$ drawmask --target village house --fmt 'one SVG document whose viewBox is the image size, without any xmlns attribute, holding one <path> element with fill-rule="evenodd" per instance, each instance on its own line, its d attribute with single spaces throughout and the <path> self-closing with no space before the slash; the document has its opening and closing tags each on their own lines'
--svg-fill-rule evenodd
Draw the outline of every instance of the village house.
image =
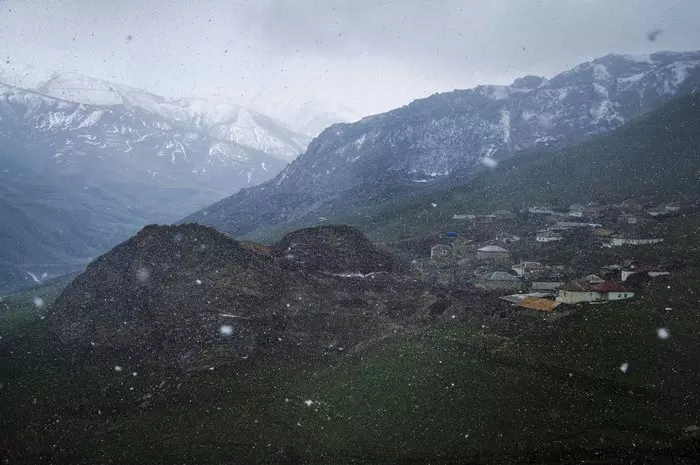
<svg viewBox="0 0 700 465">
<path fill-rule="evenodd" d="M 609 229 L 604 229 L 600 228 L 602 229 L 595 229 L 593 232 L 594 235 L 598 237 L 605 238 L 609 238 L 617 234 L 616 231 Z"/>
<path fill-rule="evenodd" d="M 431 247 L 430 252 L 430 256 L 432 260 L 443 260 L 448 258 L 452 256 L 452 246 L 445 244 L 438 244 Z"/>
<path fill-rule="evenodd" d="M 453 215 L 452 219 L 456 221 L 474 220 L 478 219 L 476 214 L 453 214 Z"/>
<path fill-rule="evenodd" d="M 550 207 L 548 206 L 532 206 L 528 208 L 528 212 L 534 214 L 550 214 L 548 215 L 554 214 L 554 210 Z"/>
<path fill-rule="evenodd" d="M 670 214 L 676 212 L 680 210 L 680 206 L 673 204 L 667 204 L 665 205 L 660 205 L 654 208 L 647 210 L 647 214 L 654 217 L 657 216 L 661 216 Z"/>
<path fill-rule="evenodd" d="M 603 225 L 595 223 L 575 222 L 559 221 L 555 223 L 554 228 L 562 229 L 579 228 L 599 228 Z"/>
<path fill-rule="evenodd" d="M 536 241 L 542 243 L 560 241 L 564 239 L 563 235 L 557 232 L 548 230 L 544 230 L 542 231 L 538 231 L 536 237 Z"/>
<path fill-rule="evenodd" d="M 626 282 L 631 276 L 636 275 L 640 275 L 647 276 L 650 278 L 667 277 L 671 275 L 670 272 L 661 268 L 648 266 L 642 266 L 638 267 L 634 267 L 623 269 L 619 272 L 621 273 L 620 277 L 621 281 Z"/>
<path fill-rule="evenodd" d="M 539 297 L 531 297 L 527 297 L 517 304 L 519 307 L 530 310 L 534 310 L 540 312 L 545 312 L 550 313 L 555 311 L 557 307 L 563 303 L 556 301 Z"/>
<path fill-rule="evenodd" d="M 518 277 L 506 272 L 498 271 L 490 274 L 485 280 L 484 284 L 487 289 L 496 289 L 519 290 L 522 286 L 522 280 Z"/>
<path fill-rule="evenodd" d="M 511 269 L 519 276 L 524 276 L 528 274 L 539 272 L 543 268 L 540 262 L 522 261 L 521 263 L 514 265 Z"/>
<path fill-rule="evenodd" d="M 618 222 L 629 224 L 637 224 L 641 222 L 641 217 L 635 214 L 626 213 L 622 214 L 618 217 Z"/>
<path fill-rule="evenodd" d="M 501 247 L 493 245 L 489 245 L 478 249 L 477 252 L 477 258 L 486 260 L 501 261 L 506 261 L 509 257 L 509 252 L 505 249 Z"/>
<path fill-rule="evenodd" d="M 530 287 L 531 292 L 547 292 L 552 293 L 559 289 L 564 283 L 554 278 L 538 277 L 537 279 L 531 282 Z"/>
<path fill-rule="evenodd" d="M 588 284 L 597 284 L 605 282 L 606 281 L 599 276 L 594 274 L 591 274 L 586 276 L 580 280 Z"/>
<path fill-rule="evenodd" d="M 663 242 L 663 238 L 637 239 L 631 238 L 618 237 L 614 238 L 611 238 L 602 245 L 609 248 L 618 247 L 628 245 L 632 245 L 636 246 L 641 245 L 650 245 L 659 243 Z"/>
<path fill-rule="evenodd" d="M 622 202 L 620 205 L 621 208 L 627 211 L 639 212 L 643 211 L 646 205 L 644 202 L 637 200 L 633 199 L 629 199 Z"/>
<path fill-rule="evenodd" d="M 568 216 L 573 217 L 577 217 L 579 218 L 584 216 L 584 206 L 579 204 L 573 204 L 575 205 L 571 205 L 568 214 Z"/>
<path fill-rule="evenodd" d="M 505 243 L 503 244 L 514 243 L 518 242 L 522 239 L 520 237 L 509 233 L 503 232 L 499 232 L 496 236 L 495 240 L 498 242 Z"/>
<path fill-rule="evenodd" d="M 634 297 L 634 292 L 621 284 L 611 281 L 605 281 L 601 283 L 591 284 L 580 280 L 567 282 L 558 290 L 556 300 L 560 302 L 572 304 L 580 303 L 599 302 L 604 302 L 628 299 Z"/>
<path fill-rule="evenodd" d="M 499 299 L 503 300 L 510 303 L 517 305 L 525 299 L 530 297 L 541 298 L 547 297 L 549 293 L 518 293 L 504 296 L 500 296 Z"/>
<path fill-rule="evenodd" d="M 497 210 L 492 214 L 496 219 L 503 220 L 514 220 L 518 217 L 512 212 L 507 210 Z"/>
</svg>

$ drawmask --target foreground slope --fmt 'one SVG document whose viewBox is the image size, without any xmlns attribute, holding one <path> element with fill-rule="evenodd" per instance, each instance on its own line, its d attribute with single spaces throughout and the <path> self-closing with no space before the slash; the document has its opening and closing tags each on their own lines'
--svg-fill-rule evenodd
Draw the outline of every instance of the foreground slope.
<svg viewBox="0 0 700 465">
<path fill-rule="evenodd" d="M 578 66 L 551 79 L 525 77 L 508 86 L 488 86 L 436 95 L 384 114 L 366 118 L 354 124 L 332 126 L 311 143 L 307 151 L 270 182 L 243 191 L 192 216 L 186 220 L 205 223 L 237 236 L 250 234 L 257 229 L 279 226 L 313 215 L 320 216 L 333 205 L 354 195 L 357 190 L 376 190 L 392 184 L 428 184 L 432 181 L 462 175 L 470 176 L 485 161 L 490 165 L 496 160 L 524 150 L 549 151 L 571 145 L 593 135 L 610 132 L 646 112 L 700 85 L 700 52 L 682 53 L 668 52 L 639 57 L 609 55 Z"/>
</svg>

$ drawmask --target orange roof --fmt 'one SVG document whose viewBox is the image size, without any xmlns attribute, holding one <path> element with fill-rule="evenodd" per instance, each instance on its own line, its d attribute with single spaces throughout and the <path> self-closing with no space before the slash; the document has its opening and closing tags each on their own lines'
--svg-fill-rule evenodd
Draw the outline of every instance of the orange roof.
<svg viewBox="0 0 700 465">
<path fill-rule="evenodd" d="M 541 311 L 550 312 L 555 310 L 561 303 L 556 301 L 541 298 L 533 297 L 527 297 L 518 304 L 519 307 L 521 307 Z"/>
</svg>

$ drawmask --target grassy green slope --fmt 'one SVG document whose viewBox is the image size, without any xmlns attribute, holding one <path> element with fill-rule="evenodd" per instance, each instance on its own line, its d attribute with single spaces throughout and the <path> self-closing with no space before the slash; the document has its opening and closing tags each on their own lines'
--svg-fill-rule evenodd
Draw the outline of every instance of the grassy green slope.
<svg viewBox="0 0 700 465">
<path fill-rule="evenodd" d="M 462 315 L 448 324 L 427 328 L 423 334 L 398 338 L 359 355 L 326 360 L 259 362 L 197 374 L 147 371 L 115 356 L 107 360 L 86 353 L 77 362 L 62 354 L 40 320 L 31 322 L 12 332 L 0 346 L 0 377 L 3 381 L 0 434 L 7 453 L 23 463 L 302 463 L 302 459 L 318 463 L 391 463 L 487 461 L 529 460 L 533 455 L 549 462 L 569 453 L 593 458 L 593 449 L 602 454 L 664 454 L 670 446 L 678 454 L 684 453 L 678 440 L 686 426 L 697 424 L 700 402 L 695 394 L 700 378 L 696 365 L 700 352 L 699 290 L 692 275 L 650 289 L 640 301 L 588 308 L 578 314 L 550 322 L 518 315 L 509 329 L 499 329 L 493 320 L 473 321 Z M 663 326 L 672 337 L 661 341 L 655 332 Z M 114 372 L 114 364 L 124 365 L 123 372 Z M 630 364 L 626 374 L 619 369 L 622 363 Z"/>
</svg>

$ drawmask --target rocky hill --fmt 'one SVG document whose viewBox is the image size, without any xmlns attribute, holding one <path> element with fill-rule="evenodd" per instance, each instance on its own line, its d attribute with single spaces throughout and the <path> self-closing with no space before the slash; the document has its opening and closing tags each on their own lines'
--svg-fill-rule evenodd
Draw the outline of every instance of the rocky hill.
<svg viewBox="0 0 700 465">
<path fill-rule="evenodd" d="M 337 226 L 333 225 L 303 229 L 285 235 L 277 245 L 278 252 L 288 260 L 307 270 L 335 273 L 349 273 L 364 274 L 380 272 L 407 272 L 407 267 L 394 256 L 386 251 L 376 246 L 356 229 L 346 226 Z"/>
<path fill-rule="evenodd" d="M 550 151 L 574 144 L 590 136 L 609 132 L 675 97 L 700 86 L 700 52 L 677 53 L 666 52 L 643 56 L 610 55 L 585 63 L 549 79 L 527 75 L 508 86 L 484 86 L 435 95 L 387 113 L 366 118 L 356 123 L 331 126 L 313 141 L 307 150 L 272 181 L 241 192 L 186 219 L 207 224 L 235 235 L 246 235 L 259 228 L 280 225 L 320 211 L 357 189 L 379 189 L 388 183 L 429 184 L 457 173 L 469 175 L 484 166 L 493 167 L 501 159 L 522 151 Z"/>
<path fill-rule="evenodd" d="M 178 226 L 149 226 L 92 263 L 56 300 L 49 313 L 49 323 L 62 342 L 114 355 L 116 361 L 120 354 L 145 362 L 191 370 L 229 363 L 266 354 L 286 355 L 298 352 L 351 351 L 392 334 L 399 327 L 414 321 L 437 318 L 457 303 L 446 291 L 430 287 L 402 274 L 372 272 L 401 270 L 398 260 L 374 247 L 355 230 L 348 228 L 323 228 L 301 231 L 286 237 L 275 254 L 260 253 L 207 227 L 189 224 Z"/>
</svg>

